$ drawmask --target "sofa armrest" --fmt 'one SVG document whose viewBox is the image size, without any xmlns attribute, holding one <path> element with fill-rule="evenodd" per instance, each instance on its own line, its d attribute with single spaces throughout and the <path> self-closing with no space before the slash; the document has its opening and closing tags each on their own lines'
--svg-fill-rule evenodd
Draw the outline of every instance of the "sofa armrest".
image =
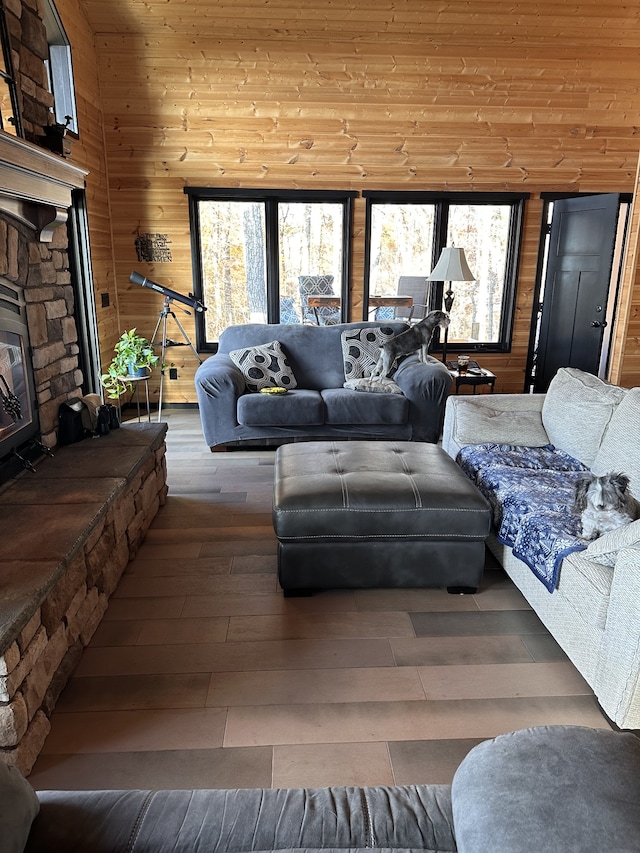
<svg viewBox="0 0 640 853">
<path fill-rule="evenodd" d="M 631 851 L 640 849 L 640 824 L 638 820 L 638 802 L 640 795 L 640 743 L 634 735 L 580 725 L 556 725 L 536 726 L 503 734 L 475 746 L 462 761 L 454 776 L 452 787 L 452 802 L 456 841 L 460 853 L 552 851 L 591 853 L 607 850 Z"/>
<path fill-rule="evenodd" d="M 230 429 L 237 426 L 237 400 L 245 391 L 245 380 L 240 370 L 227 355 L 220 353 L 205 360 L 198 368 L 195 375 L 195 383 L 204 438 L 209 446 L 212 447 L 223 442 Z"/>
<path fill-rule="evenodd" d="M 25 853 L 111 853 L 127 850 L 184 853 L 224 853 L 228 851 L 343 850 L 382 848 L 453 853 L 456 849 L 452 823 L 450 785 L 339 787 L 330 788 L 125 791 L 39 791 L 40 812 L 33 825 Z"/>
<path fill-rule="evenodd" d="M 621 728 L 640 729 L 640 612 L 638 605 L 640 598 L 640 546 L 631 546 L 620 551 L 615 564 L 598 671 L 594 690 L 606 714 Z"/>
<path fill-rule="evenodd" d="M 446 403 L 442 447 L 454 460 L 463 446 L 490 442 L 536 446 L 547 444 L 549 440 L 542 423 L 542 410 L 545 394 L 489 394 L 485 395 L 450 396 Z"/>
<path fill-rule="evenodd" d="M 417 356 L 413 355 L 401 362 L 393 377 L 393 381 L 399 386 L 410 404 L 409 416 L 412 428 L 412 440 L 437 443 L 440 437 L 445 406 L 452 382 L 451 374 L 442 363 L 433 358 L 423 363 Z"/>
</svg>

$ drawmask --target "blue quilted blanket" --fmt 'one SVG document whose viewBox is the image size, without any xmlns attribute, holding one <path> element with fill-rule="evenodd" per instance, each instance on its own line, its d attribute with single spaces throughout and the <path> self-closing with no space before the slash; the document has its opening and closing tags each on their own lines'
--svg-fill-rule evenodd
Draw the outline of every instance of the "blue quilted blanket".
<svg viewBox="0 0 640 853">
<path fill-rule="evenodd" d="M 533 448 L 496 444 L 465 446 L 457 456 L 458 464 L 490 502 L 498 540 L 513 549 L 514 555 L 527 564 L 550 592 L 556 588 L 561 562 L 568 553 L 584 549 L 587 545 L 579 538 L 580 518 L 572 510 L 575 481 L 580 473 L 588 470 L 583 464 L 551 445 Z"/>
</svg>

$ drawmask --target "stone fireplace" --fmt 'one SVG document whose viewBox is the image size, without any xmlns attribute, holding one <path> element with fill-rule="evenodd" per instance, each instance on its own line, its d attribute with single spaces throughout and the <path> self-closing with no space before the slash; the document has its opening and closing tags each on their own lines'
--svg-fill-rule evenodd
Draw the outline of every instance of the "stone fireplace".
<svg viewBox="0 0 640 853">
<path fill-rule="evenodd" d="M 123 425 L 109 434 L 55 450 L 52 458 L 40 451 L 33 472 L 20 470 L 0 484 L 0 587 L 0 759 L 28 775 L 50 730 L 50 718 L 60 693 L 101 620 L 124 569 L 135 554 L 166 495 L 165 424 L 135 423 Z M 21 436 L 12 417 L 0 420 L 0 454 L 11 457 L 14 445 L 36 436 L 46 448 L 55 447 L 58 409 L 63 401 L 82 394 L 83 377 L 78 362 L 79 349 L 65 226 L 73 190 L 83 186 L 86 172 L 37 147 L 0 133 L 0 304 L 5 320 L 0 319 L 0 374 L 20 404 L 20 414 L 27 432 Z"/>
<path fill-rule="evenodd" d="M 0 359 L 0 389 L 5 396 L 18 397 L 21 403 L 18 419 L 5 413 L 0 423 L 0 469 L 13 471 L 6 458 L 32 438 L 40 439 L 45 447 L 56 445 L 57 412 L 61 402 L 81 392 L 83 378 L 78 366 L 78 341 L 74 313 L 74 298 L 69 269 L 66 232 L 65 223 L 73 189 L 83 187 L 86 172 L 35 146 L 7 135 L 0 135 Z"/>
</svg>

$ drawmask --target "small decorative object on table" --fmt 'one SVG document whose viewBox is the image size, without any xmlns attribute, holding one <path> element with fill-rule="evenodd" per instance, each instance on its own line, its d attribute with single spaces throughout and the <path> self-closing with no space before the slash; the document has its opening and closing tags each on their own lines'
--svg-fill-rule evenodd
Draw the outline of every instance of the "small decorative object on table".
<svg viewBox="0 0 640 853">
<path fill-rule="evenodd" d="M 461 376 L 469 374 L 477 376 L 482 376 L 483 370 L 475 360 L 469 360 L 469 357 L 465 355 L 460 355 L 456 361 L 451 361 L 447 362 L 447 368 L 451 371 L 456 372 Z"/>
<path fill-rule="evenodd" d="M 470 360 L 468 356 L 460 355 L 457 361 L 451 361 L 447 362 L 447 367 L 455 384 L 455 394 L 459 393 L 460 385 L 470 385 L 473 389 L 475 395 L 477 386 L 482 385 L 489 385 L 491 394 L 495 388 L 496 376 L 490 371 L 480 367 L 476 361 Z M 468 360 L 466 366 L 464 364 L 464 359 Z"/>
<path fill-rule="evenodd" d="M 469 366 L 470 362 L 468 355 L 459 355 L 457 361 L 457 367 L 459 375 L 465 375 Z"/>
</svg>

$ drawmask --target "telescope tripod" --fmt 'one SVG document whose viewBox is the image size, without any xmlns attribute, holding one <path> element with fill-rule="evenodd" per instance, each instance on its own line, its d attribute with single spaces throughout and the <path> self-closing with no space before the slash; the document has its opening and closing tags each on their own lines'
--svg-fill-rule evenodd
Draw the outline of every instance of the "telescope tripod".
<svg viewBox="0 0 640 853">
<path fill-rule="evenodd" d="M 161 374 L 159 391 L 158 410 L 158 422 L 162 421 L 161 420 L 165 367 L 166 362 L 165 355 L 168 347 L 183 346 L 188 346 L 200 365 L 202 361 L 172 308 L 173 298 L 165 295 L 162 309 L 159 315 L 158 320 L 151 339 L 152 346 L 161 346 Z M 173 341 L 167 337 L 167 322 L 169 317 L 172 317 L 181 333 L 184 341 Z M 156 337 L 162 323 L 162 336 L 161 341 L 156 342 Z M 192 313 L 183 308 L 185 314 L 191 315 Z"/>
</svg>

